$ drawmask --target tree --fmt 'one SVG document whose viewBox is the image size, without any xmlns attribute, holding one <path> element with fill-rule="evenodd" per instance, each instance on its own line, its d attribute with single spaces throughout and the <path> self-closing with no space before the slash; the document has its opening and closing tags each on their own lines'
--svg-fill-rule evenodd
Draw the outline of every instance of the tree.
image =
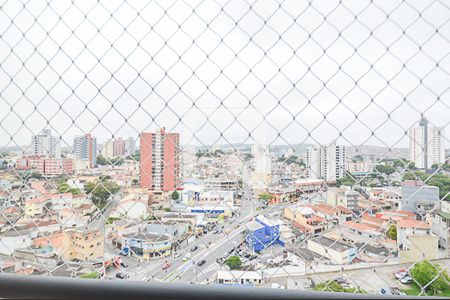
<svg viewBox="0 0 450 300">
<path fill-rule="evenodd" d="M 173 191 L 171 195 L 172 200 L 178 200 L 179 198 L 179 193 L 177 191 Z"/>
<path fill-rule="evenodd" d="M 356 184 L 357 183 L 355 179 L 354 178 L 350 176 L 345 176 L 347 177 L 337 179 L 336 182 L 336 186 L 339 187 L 343 185 L 348 186 L 352 186 Z"/>
<path fill-rule="evenodd" d="M 402 181 L 409 180 L 414 180 L 416 179 L 416 175 L 415 177 L 414 173 L 410 172 L 407 172 L 403 174 Z"/>
<path fill-rule="evenodd" d="M 96 159 L 98 165 L 107 165 L 108 163 L 108 162 L 102 155 L 98 155 Z"/>
<path fill-rule="evenodd" d="M 268 201 L 272 196 L 272 195 L 266 192 L 261 193 L 259 195 L 259 199 L 264 201 Z"/>
<path fill-rule="evenodd" d="M 397 240 L 397 228 L 395 224 L 392 224 L 386 234 L 389 238 L 393 240 Z"/>
<path fill-rule="evenodd" d="M 411 275 L 418 285 L 425 288 L 427 292 L 432 295 L 437 295 L 443 292 L 450 290 L 449 283 L 449 277 L 445 270 L 441 266 L 437 264 L 433 264 L 425 260 L 415 264 L 411 271 Z"/>
<path fill-rule="evenodd" d="M 99 207 L 104 207 L 108 198 L 112 195 L 116 194 L 120 190 L 120 186 L 114 182 L 107 180 L 98 180 L 94 182 L 88 182 L 85 186 L 85 190 L 86 194 L 91 195 L 93 203 Z"/>
<path fill-rule="evenodd" d="M 253 155 L 249 153 L 246 153 L 244 157 L 244 160 L 247 161 L 248 161 L 253 158 Z"/>
<path fill-rule="evenodd" d="M 0 170 L 6 169 L 8 165 L 8 161 L 7 160 L 3 160 L 0 164 Z"/>
<path fill-rule="evenodd" d="M 379 164 L 375 166 L 375 170 L 379 172 L 384 174 L 389 175 L 395 172 L 396 171 L 395 168 L 389 165 L 383 165 Z"/>
<path fill-rule="evenodd" d="M 41 174 L 37 172 L 32 172 L 34 173 L 31 173 L 29 177 L 30 179 L 33 178 L 38 179 L 38 180 L 42 179 L 42 174 Z"/>
<path fill-rule="evenodd" d="M 58 193 L 70 193 L 74 195 L 80 194 L 80 190 L 78 188 L 70 187 L 68 183 L 64 181 L 63 181 L 59 183 L 58 189 Z"/>
<path fill-rule="evenodd" d="M 123 164 L 124 162 L 124 158 L 120 157 L 116 157 L 108 159 L 104 158 L 102 155 L 98 155 L 96 160 L 98 165 L 110 165 L 119 166 Z"/>
<path fill-rule="evenodd" d="M 100 275 L 98 272 L 94 271 L 93 272 L 82 274 L 78 277 L 85 279 L 97 279 L 101 276 Z"/>
<path fill-rule="evenodd" d="M 231 270 L 238 269 L 242 264 L 241 260 L 239 256 L 231 256 L 227 259 L 226 264 Z"/>
</svg>

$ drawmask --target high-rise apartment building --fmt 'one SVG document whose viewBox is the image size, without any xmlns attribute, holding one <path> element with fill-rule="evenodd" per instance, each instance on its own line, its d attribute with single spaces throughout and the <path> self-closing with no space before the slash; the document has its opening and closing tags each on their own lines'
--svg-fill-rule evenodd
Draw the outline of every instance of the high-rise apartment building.
<svg viewBox="0 0 450 300">
<path fill-rule="evenodd" d="M 33 136 L 30 149 L 30 155 L 44 155 L 56 158 L 58 158 L 61 156 L 60 143 L 57 137 L 51 135 L 51 129 L 44 129 L 38 134 Z"/>
<path fill-rule="evenodd" d="M 109 139 L 103 143 L 101 150 L 101 155 L 105 158 L 112 158 L 114 155 L 114 146 L 113 139 Z"/>
<path fill-rule="evenodd" d="M 123 156 L 125 153 L 125 141 L 122 137 L 118 137 L 118 138 L 114 140 L 114 146 L 113 153 L 114 157 L 121 156 Z"/>
<path fill-rule="evenodd" d="M 178 133 L 167 133 L 164 127 L 155 133 L 149 133 L 145 132 L 140 134 L 140 175 L 141 187 L 157 191 L 171 191 L 177 188 L 180 184 L 180 158 L 179 135 Z"/>
<path fill-rule="evenodd" d="M 443 134 L 443 128 L 434 127 L 429 125 L 426 118 L 422 118 L 419 123 L 419 127 L 414 127 L 409 130 L 410 146 L 410 159 L 415 165 L 418 168 L 427 170 L 432 167 L 433 164 L 442 164 L 445 162 L 445 158 Z"/>
<path fill-rule="evenodd" d="M 269 147 L 260 145 L 253 145 L 252 148 L 252 154 L 255 159 L 255 173 L 263 176 L 272 174 L 271 173 L 272 162 Z"/>
<path fill-rule="evenodd" d="M 95 137 L 94 137 L 89 133 L 83 136 L 76 136 L 74 140 L 74 154 L 77 159 L 88 162 L 88 168 L 94 168 L 98 162 L 96 161 L 97 155 L 97 142 Z"/>
<path fill-rule="evenodd" d="M 135 141 L 136 140 L 132 137 L 130 137 L 125 140 L 125 155 L 127 156 L 134 155 L 136 150 Z"/>
<path fill-rule="evenodd" d="M 346 166 L 345 163 L 346 155 L 345 150 L 345 146 L 339 145 L 333 143 L 327 146 L 323 145 L 316 145 L 308 147 L 307 152 L 306 160 L 307 170 L 307 174 L 309 178 L 318 178 L 323 179 L 330 181 L 345 177 Z"/>
</svg>

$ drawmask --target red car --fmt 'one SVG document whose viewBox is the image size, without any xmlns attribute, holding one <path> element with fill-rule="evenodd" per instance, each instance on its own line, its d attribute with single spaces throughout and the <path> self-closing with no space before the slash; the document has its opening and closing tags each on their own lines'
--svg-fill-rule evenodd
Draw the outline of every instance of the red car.
<svg viewBox="0 0 450 300">
<path fill-rule="evenodd" d="M 167 262 L 163 265 L 162 269 L 164 270 L 167 269 L 171 267 L 171 264 L 168 262 Z"/>
</svg>

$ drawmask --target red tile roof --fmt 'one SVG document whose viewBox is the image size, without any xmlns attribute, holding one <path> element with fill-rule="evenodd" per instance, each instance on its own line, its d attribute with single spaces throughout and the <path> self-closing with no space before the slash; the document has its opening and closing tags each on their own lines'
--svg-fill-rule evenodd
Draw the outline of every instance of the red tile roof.
<svg viewBox="0 0 450 300">
<path fill-rule="evenodd" d="M 362 232 L 375 232 L 380 228 L 378 227 L 373 225 L 362 223 L 357 223 L 352 221 L 348 221 L 344 223 L 344 226 L 355 229 L 356 230 Z"/>
<path fill-rule="evenodd" d="M 397 226 L 401 227 L 402 228 L 406 228 L 425 229 L 429 229 L 431 228 L 429 224 L 425 222 L 416 220 L 414 219 L 405 219 L 397 222 Z"/>
</svg>

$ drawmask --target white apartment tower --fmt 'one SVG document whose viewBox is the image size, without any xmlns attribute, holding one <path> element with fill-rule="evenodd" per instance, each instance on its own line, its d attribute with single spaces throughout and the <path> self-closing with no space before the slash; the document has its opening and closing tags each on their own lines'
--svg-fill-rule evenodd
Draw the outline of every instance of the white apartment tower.
<svg viewBox="0 0 450 300">
<path fill-rule="evenodd" d="M 409 129 L 410 147 L 410 160 L 414 163 L 417 168 L 426 170 L 431 168 L 432 164 L 443 164 L 445 161 L 445 157 L 443 135 L 443 128 L 430 126 L 426 118 L 422 118 L 419 123 L 419 126 Z"/>
<path fill-rule="evenodd" d="M 255 171 L 256 175 L 260 176 L 264 176 L 272 174 L 271 173 L 272 162 L 269 147 L 260 145 L 253 145 L 252 148 L 252 154 L 255 159 Z"/>
<path fill-rule="evenodd" d="M 323 145 L 315 145 L 308 148 L 307 151 L 306 163 L 307 167 L 307 174 L 309 178 L 318 178 L 323 179 L 330 181 L 345 177 L 345 159 L 346 155 L 345 150 L 345 146 L 339 145 L 333 143 L 327 146 Z"/>
<path fill-rule="evenodd" d="M 114 155 L 114 146 L 113 139 L 109 139 L 102 145 L 101 154 L 104 158 L 112 158 Z"/>
<path fill-rule="evenodd" d="M 136 145 L 135 141 L 133 137 L 130 137 L 125 140 L 125 155 L 127 156 L 134 155 L 136 151 Z"/>
<path fill-rule="evenodd" d="M 31 144 L 30 151 L 32 155 L 41 155 L 50 156 L 56 158 L 60 158 L 61 154 L 60 143 L 59 139 L 56 137 L 51 135 L 51 129 L 43 129 L 40 134 L 33 136 Z"/>
</svg>

